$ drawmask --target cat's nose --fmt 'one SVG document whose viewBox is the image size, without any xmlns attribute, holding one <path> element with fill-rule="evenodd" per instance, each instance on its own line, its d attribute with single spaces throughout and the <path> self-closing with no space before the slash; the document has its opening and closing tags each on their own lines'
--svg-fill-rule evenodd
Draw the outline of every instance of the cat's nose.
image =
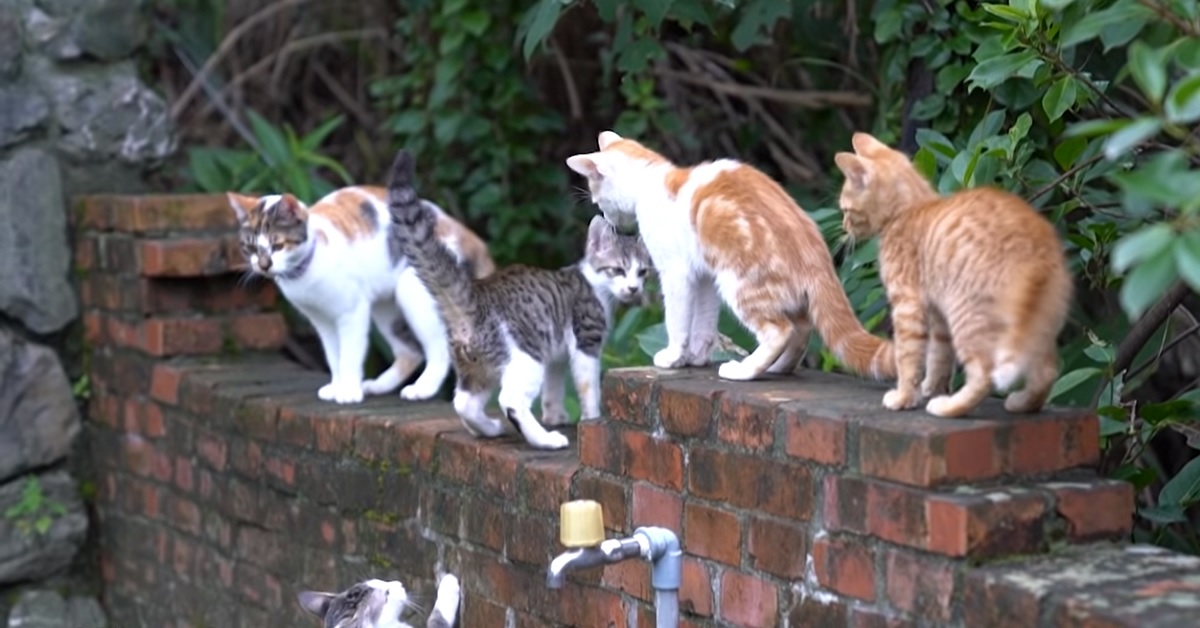
<svg viewBox="0 0 1200 628">
<path fill-rule="evenodd" d="M 271 259 L 269 255 L 258 255 L 258 262 L 259 268 L 263 271 L 267 271 L 272 267 L 272 263 Z"/>
</svg>

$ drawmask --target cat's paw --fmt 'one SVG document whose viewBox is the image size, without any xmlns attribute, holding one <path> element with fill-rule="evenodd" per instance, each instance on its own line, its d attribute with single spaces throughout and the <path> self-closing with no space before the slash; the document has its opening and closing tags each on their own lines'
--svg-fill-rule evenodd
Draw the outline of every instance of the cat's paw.
<svg viewBox="0 0 1200 628">
<path fill-rule="evenodd" d="M 926 377 L 922 382 L 920 386 L 921 393 L 923 398 L 928 399 L 940 395 L 945 395 L 949 393 L 950 381 L 948 377 L 935 380 Z"/>
<path fill-rule="evenodd" d="M 318 399 L 325 401 L 333 401 L 335 397 L 336 387 L 335 383 L 331 382 L 318 389 Z"/>
<path fill-rule="evenodd" d="M 707 366 L 711 361 L 711 357 L 716 344 L 716 337 L 711 337 L 704 339 L 697 339 L 688 343 L 687 349 L 684 353 L 683 359 L 686 364 L 699 367 Z"/>
<path fill-rule="evenodd" d="M 955 401 L 952 396 L 946 395 L 942 395 L 930 399 L 925 408 L 927 413 L 940 417 L 952 418 L 960 416 L 967 412 L 969 408 L 962 407 L 961 403 Z"/>
<path fill-rule="evenodd" d="M 1028 390 L 1023 389 L 1011 393 L 1005 398 L 1004 407 L 1007 412 L 1019 414 L 1037 412 L 1044 406 L 1044 399 L 1039 400 L 1029 393 Z"/>
<path fill-rule="evenodd" d="M 746 366 L 743 361 L 729 361 L 720 365 L 718 369 L 718 376 L 723 379 L 742 381 L 747 381 L 753 379 L 759 375 L 752 367 Z"/>
<path fill-rule="evenodd" d="M 529 444 L 537 449 L 550 450 L 562 449 L 568 447 L 569 443 L 567 436 L 559 432 L 551 431 L 547 431 L 544 435 L 532 439 L 528 439 Z"/>
<path fill-rule="evenodd" d="M 440 579 L 437 589 L 436 599 L 432 612 L 439 615 L 449 623 L 453 623 L 454 618 L 456 617 L 461 597 L 461 588 L 458 578 L 451 574 L 446 574 Z"/>
<path fill-rule="evenodd" d="M 653 358 L 654 365 L 658 368 L 669 369 L 678 368 L 685 365 L 685 361 L 682 348 L 681 347 L 669 345 L 655 354 Z"/>
<path fill-rule="evenodd" d="M 333 395 L 333 402 L 340 404 L 352 404 L 362 402 L 364 397 L 362 385 L 358 384 L 350 384 L 345 383 L 334 386 Z"/>
<path fill-rule="evenodd" d="M 570 417 L 563 408 L 557 408 L 548 412 L 544 411 L 541 422 L 545 427 L 553 427 L 566 425 L 570 424 Z"/>
<path fill-rule="evenodd" d="M 400 396 L 402 399 L 415 401 L 420 400 L 426 400 L 435 396 L 440 391 L 440 383 L 434 383 L 424 382 L 419 379 L 412 384 L 401 389 Z"/>
<path fill-rule="evenodd" d="M 368 379 L 363 382 L 362 389 L 364 396 L 382 395 L 391 392 L 393 386 L 388 386 L 388 382 L 377 379 Z"/>
<path fill-rule="evenodd" d="M 897 389 L 893 389 L 884 394 L 883 401 L 884 407 L 890 410 L 901 410 L 910 409 L 916 407 L 918 401 L 911 392 L 903 391 Z"/>
</svg>

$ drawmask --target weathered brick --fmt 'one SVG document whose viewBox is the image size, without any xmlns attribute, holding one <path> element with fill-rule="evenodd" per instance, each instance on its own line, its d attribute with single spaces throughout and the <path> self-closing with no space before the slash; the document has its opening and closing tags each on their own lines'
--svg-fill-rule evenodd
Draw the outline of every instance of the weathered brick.
<svg viewBox="0 0 1200 628">
<path fill-rule="evenodd" d="M 570 489 L 575 471 L 578 469 L 578 463 L 565 452 L 551 454 L 543 454 L 535 459 L 530 459 L 523 465 L 521 475 L 521 493 L 524 497 L 526 506 L 532 511 L 542 511 L 557 514 L 561 504 L 570 500 Z M 494 469 L 484 469 L 487 474 L 495 473 Z"/>
<path fill-rule="evenodd" d="M 686 552 L 692 555 L 712 559 L 737 567 L 741 561 L 741 527 L 738 517 L 734 514 L 724 510 L 689 501 L 684 506 L 683 545 Z"/>
<path fill-rule="evenodd" d="M 832 596 L 805 596 L 792 606 L 789 615 L 789 626 L 806 626 L 823 627 L 827 626 L 846 627 L 848 612 L 846 603 Z"/>
<path fill-rule="evenodd" d="M 752 627 L 776 625 L 778 613 L 778 590 L 774 585 L 759 577 L 728 569 L 721 575 L 721 595 L 720 618 L 735 625 Z"/>
<path fill-rule="evenodd" d="M 1011 421 L 1006 451 L 1007 457 L 1006 470 L 1015 475 L 1035 475 L 1083 466 L 1094 466 L 1099 460 L 1099 425 L 1095 414 L 1086 409 L 1066 409 L 1045 412 L 1036 419 Z"/>
<path fill-rule="evenodd" d="M 864 539 L 849 537 L 833 537 L 826 536 L 815 539 L 812 548 L 812 558 L 817 579 L 821 586 L 843 595 L 869 601 L 875 600 L 876 596 L 874 574 L 874 553 Z"/>
<path fill-rule="evenodd" d="M 196 546 L 184 538 L 176 537 L 173 544 L 172 564 L 175 574 L 186 582 L 190 581 L 192 572 L 194 568 L 197 551 Z"/>
<path fill-rule="evenodd" d="M 1045 542 L 1043 520 L 1046 510 L 1044 497 L 1040 494 L 1016 490 L 998 490 L 974 495 L 936 495 L 929 498 L 925 505 L 928 539 L 924 544 L 914 544 L 933 552 L 954 556 L 986 557 L 1037 552 Z"/>
<path fill-rule="evenodd" d="M 221 350 L 224 342 L 219 320 L 211 318 L 149 318 L 139 326 L 139 337 L 142 350 L 154 356 L 160 356 L 214 354 Z"/>
<path fill-rule="evenodd" d="M 507 621 L 507 608 L 478 595 L 468 595 L 464 597 L 460 622 L 462 626 L 505 626 Z"/>
<path fill-rule="evenodd" d="M 621 430 L 621 465 L 619 470 L 609 469 L 614 472 L 622 472 L 632 478 L 647 481 L 660 486 L 678 491 L 682 490 L 684 485 L 683 470 L 683 452 L 678 444 L 670 440 L 632 429 Z"/>
<path fill-rule="evenodd" d="M 710 434 L 714 422 L 715 410 L 720 402 L 721 393 L 708 381 L 676 380 L 665 380 L 660 385 L 658 393 L 658 413 L 663 427 L 667 432 L 681 436 L 703 438 Z"/>
<path fill-rule="evenodd" d="M 490 494 L 502 499 L 518 499 L 518 476 L 521 460 L 513 455 L 509 448 L 483 447 L 478 452 L 481 468 L 486 470 L 479 479 L 483 488 Z M 557 512 L 558 505 L 552 507 Z"/>
<path fill-rule="evenodd" d="M 719 440 L 744 448 L 757 451 L 768 451 L 774 446 L 777 404 L 769 395 L 760 395 L 728 392 L 720 399 L 720 411 L 717 423 L 717 435 Z"/>
<path fill-rule="evenodd" d="M 859 607 L 851 607 L 849 615 L 849 627 L 854 628 L 914 628 L 919 625 L 926 625 L 916 623 L 910 618 L 897 613 Z"/>
<path fill-rule="evenodd" d="M 677 493 L 661 489 L 644 482 L 634 482 L 631 487 L 632 491 L 631 502 L 632 516 L 631 525 L 635 528 L 642 526 L 659 526 L 674 530 L 682 530 L 682 522 L 683 504 L 681 496 Z"/>
<path fill-rule="evenodd" d="M 183 376 L 183 368 L 168 362 L 162 362 L 155 364 L 151 373 L 151 379 L 149 393 L 154 400 L 171 405 L 177 405 L 179 400 L 179 389 Z"/>
<path fill-rule="evenodd" d="M 176 457 L 174 463 L 174 483 L 176 488 L 185 493 L 190 493 L 193 489 L 195 484 L 194 475 L 195 470 L 194 465 L 189 458 L 181 457 Z"/>
<path fill-rule="evenodd" d="M 139 242 L 140 275 L 151 277 L 201 277 L 221 274 L 230 272 L 231 264 L 227 257 L 228 246 L 227 240 L 236 239 L 236 235 L 220 236 L 143 240 Z"/>
<path fill-rule="evenodd" d="M 1133 526 L 1134 493 L 1132 485 L 1126 482 L 1114 480 L 1094 480 L 1086 483 L 1055 483 L 1044 485 L 1054 493 L 1056 511 L 1067 523 L 1069 537 L 1075 541 L 1086 541 L 1102 539 L 1116 539 L 1128 536 Z"/>
<path fill-rule="evenodd" d="M 296 466 L 294 461 L 287 456 L 276 453 L 266 457 L 264 463 L 264 468 L 274 487 L 290 491 L 296 485 Z"/>
<path fill-rule="evenodd" d="M 796 464 L 764 459 L 757 456 L 732 453 L 701 446 L 691 448 L 688 467 L 688 486 L 692 494 L 714 501 L 721 501 L 743 508 L 751 509 L 805 522 L 811 515 L 813 496 L 812 476 L 808 469 Z M 787 478 L 786 482 L 776 481 L 776 478 Z"/>
<path fill-rule="evenodd" d="M 626 560 L 620 562 L 606 565 L 603 569 L 601 579 L 604 586 L 627 594 L 635 598 L 645 601 L 653 600 L 653 590 L 651 586 L 651 568 L 645 561 L 633 560 Z"/>
<path fill-rule="evenodd" d="M 175 194 L 130 196 L 122 195 L 98 194 L 80 198 L 76 204 L 76 214 L 80 226 L 88 226 L 92 228 L 112 228 L 137 234 L 180 231 L 234 231 L 237 227 L 236 218 L 223 194 Z"/>
<path fill-rule="evenodd" d="M 605 421 L 587 421 L 579 423 L 577 432 L 578 438 L 578 448 L 581 464 L 587 467 L 602 469 L 620 468 L 622 462 L 619 458 L 611 461 L 613 449 L 609 449 L 610 433 L 615 430 L 615 426 Z M 620 452 L 619 448 L 614 450 Z"/>
<path fill-rule="evenodd" d="M 893 607 L 916 616 L 944 623 L 951 621 L 953 609 L 951 605 L 954 592 L 955 569 L 951 562 L 917 554 L 910 551 L 892 549 L 887 552 L 885 569 L 886 589 L 887 597 Z"/>
<path fill-rule="evenodd" d="M 654 396 L 658 378 L 653 370 L 645 369 L 610 369 L 605 373 L 601 396 L 604 407 L 604 416 L 612 420 L 641 425 L 648 425 L 652 424 L 651 405 Z"/>
<path fill-rule="evenodd" d="M 502 506 L 489 500 L 477 499 L 464 500 L 459 512 L 462 519 L 462 534 L 464 539 L 496 551 L 503 551 L 510 521 Z"/>
<path fill-rule="evenodd" d="M 200 537 L 203 531 L 201 510 L 196 503 L 180 496 L 173 496 L 170 501 L 171 505 L 170 517 L 173 524 L 179 529 L 195 537 Z"/>
<path fill-rule="evenodd" d="M 98 270 L 116 273 L 134 273 L 138 268 L 136 239 L 124 234 L 103 234 L 97 236 Z"/>
<path fill-rule="evenodd" d="M 312 423 L 316 447 L 318 451 L 326 453 L 346 453 L 352 450 L 353 444 L 354 423 L 348 420 L 314 417 Z"/>
<path fill-rule="evenodd" d="M 228 319 L 225 334 L 240 348 L 250 350 L 268 350 L 277 349 L 283 346 L 287 340 L 288 330 L 287 325 L 282 315 L 276 312 L 235 314 Z"/>
<path fill-rule="evenodd" d="M 704 562 L 685 555 L 683 559 L 682 579 L 679 594 L 679 609 L 683 612 L 704 616 L 711 616 L 713 611 L 713 591 L 711 575 L 707 566 Z"/>
<path fill-rule="evenodd" d="M 220 435 L 204 430 L 199 430 L 196 435 L 196 450 L 200 459 L 214 471 L 219 472 L 224 471 L 227 461 L 227 444 Z"/>
<path fill-rule="evenodd" d="M 623 484 L 610 478 L 599 475 L 593 472 L 584 472 L 576 475 L 570 499 L 586 499 L 593 500 L 601 504 L 606 528 L 619 533 L 627 533 L 632 531 L 629 527 L 629 513 L 627 507 L 629 500 L 629 492 Z"/>
<path fill-rule="evenodd" d="M 797 408 L 798 404 L 786 404 L 781 409 L 780 413 L 785 423 L 785 451 L 790 456 L 824 465 L 840 466 L 846 463 L 847 422 L 840 419 L 808 415 Z"/>
<path fill-rule="evenodd" d="M 749 527 L 747 545 L 751 567 L 787 579 L 798 579 L 803 576 L 807 557 L 807 532 L 805 528 L 781 521 L 757 517 L 752 517 L 749 521 Z"/>
</svg>

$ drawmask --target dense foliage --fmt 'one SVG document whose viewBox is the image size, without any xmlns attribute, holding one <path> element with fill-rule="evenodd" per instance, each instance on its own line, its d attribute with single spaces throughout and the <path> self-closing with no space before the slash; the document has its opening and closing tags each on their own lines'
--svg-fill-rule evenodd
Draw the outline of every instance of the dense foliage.
<svg viewBox="0 0 1200 628">
<path fill-rule="evenodd" d="M 226 107 L 227 125 L 244 129 L 227 147 L 192 148 L 186 180 L 202 190 L 289 188 L 310 197 L 343 180 L 370 180 L 400 144 L 417 151 L 426 192 L 489 238 L 498 260 L 560 265 L 576 258 L 590 208 L 569 190 L 574 182 L 562 163 L 567 155 L 592 148 L 603 127 L 636 136 L 682 163 L 730 154 L 752 162 L 784 182 L 821 226 L 852 300 L 867 326 L 886 333 L 886 306 L 875 270 L 873 242 L 848 251 L 840 228 L 832 154 L 849 146 L 849 133 L 862 128 L 906 150 L 942 192 L 980 185 L 997 185 L 1023 195 L 1061 227 L 1077 280 L 1077 305 L 1062 338 L 1064 372 L 1054 392 L 1055 402 L 1097 406 L 1101 414 L 1107 470 L 1139 487 L 1140 538 L 1200 553 L 1194 522 L 1200 495 L 1200 430 L 1196 430 L 1200 347 L 1194 292 L 1200 288 L 1200 137 L 1200 10 L 1194 0 L 1012 0 L 1003 4 L 958 0 L 633 0 L 446 1 L 402 0 L 378 10 L 395 20 L 390 44 L 340 44 L 336 52 L 354 73 L 299 98 L 242 92 L 242 109 Z M 663 340 L 660 305 L 623 312 L 606 355 L 606 365 L 643 364 Z M 202 9 L 161 0 L 164 25 L 179 25 Z M 198 38 L 177 27 L 163 29 L 175 51 Z M 745 348 L 753 342 L 726 315 L 721 329 Z M 814 351 L 811 366 L 836 367 L 829 355 Z M 213 117 L 192 113 L 189 124 L 206 129 Z M 244 118 L 235 111 L 253 108 L 266 112 Z M 349 125 L 340 116 L 357 111 Z"/>
</svg>

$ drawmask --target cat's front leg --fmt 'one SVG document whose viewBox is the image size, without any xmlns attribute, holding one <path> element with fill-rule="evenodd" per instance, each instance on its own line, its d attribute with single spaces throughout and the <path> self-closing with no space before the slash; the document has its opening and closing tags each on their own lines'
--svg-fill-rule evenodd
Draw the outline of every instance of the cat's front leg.
<svg viewBox="0 0 1200 628">
<path fill-rule="evenodd" d="M 363 364 L 367 352 L 370 328 L 370 306 L 364 301 L 349 312 L 343 314 L 337 321 L 338 353 L 338 376 L 334 381 L 333 401 L 340 404 L 357 403 L 363 400 Z"/>
<path fill-rule="evenodd" d="M 308 319 L 316 332 L 321 343 L 325 359 L 330 372 L 330 382 L 319 388 L 318 393 L 318 398 L 324 401 L 334 401 L 340 369 L 339 354 L 339 347 L 336 324 L 332 321 L 328 320 L 321 316 L 314 316 L 308 315 Z"/>
<path fill-rule="evenodd" d="M 664 305 L 664 319 L 667 335 L 667 346 L 653 356 L 654 365 L 659 368 L 678 368 L 687 365 L 687 350 L 692 322 L 693 303 L 692 292 L 693 287 L 686 268 L 671 268 L 660 271 Z"/>
<path fill-rule="evenodd" d="M 925 310 L 918 297 L 905 295 L 888 295 L 892 308 L 897 375 L 896 387 L 886 393 L 883 399 L 883 405 L 892 410 L 912 409 L 920 403 L 919 387 L 922 376 L 922 368 L 926 352 L 928 329 Z"/>
<path fill-rule="evenodd" d="M 691 283 L 692 297 L 692 315 L 687 346 L 684 358 L 688 364 L 695 366 L 704 366 L 710 363 L 717 336 L 717 331 L 721 300 L 714 277 L 702 277 Z"/>
<path fill-rule="evenodd" d="M 456 624 L 461 598 L 461 590 L 459 581 L 455 575 L 447 574 L 440 579 L 433 608 L 425 628 L 453 628 Z"/>
</svg>

